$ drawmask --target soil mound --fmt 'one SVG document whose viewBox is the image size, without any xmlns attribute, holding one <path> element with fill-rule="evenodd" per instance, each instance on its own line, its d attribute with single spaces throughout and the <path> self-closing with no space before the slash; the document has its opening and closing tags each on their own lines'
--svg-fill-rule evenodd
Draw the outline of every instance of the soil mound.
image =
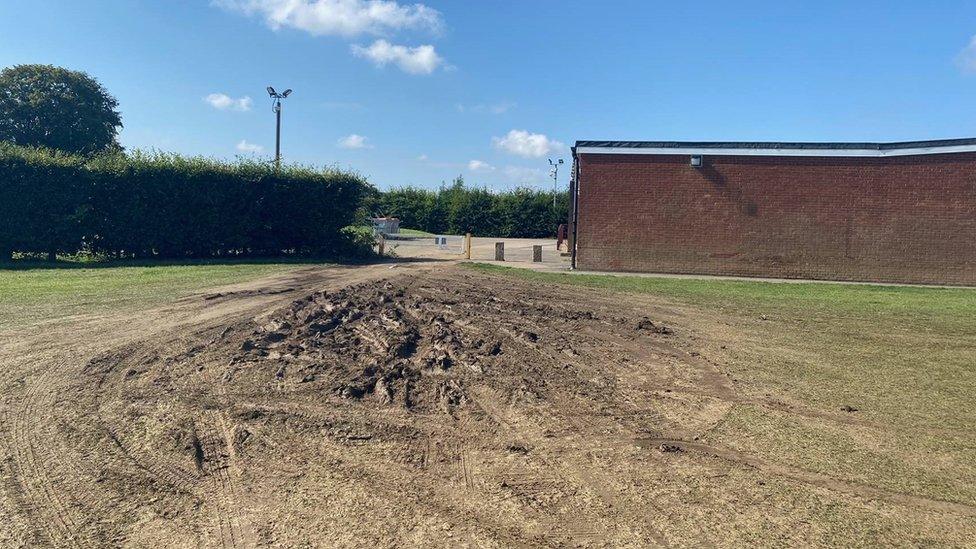
<svg viewBox="0 0 976 549">
<path fill-rule="evenodd" d="M 79 446 L 97 457 L 98 485 L 158 506 L 158 513 L 189 528 L 200 524 L 202 545 L 233 545 L 239 540 L 259 539 L 258 545 L 316 545 L 303 536 L 342 529 L 373 534 L 377 546 L 409 532 L 384 530 L 389 525 L 414 525 L 418 516 L 439 517 L 433 528 L 449 520 L 473 546 L 543 545 L 557 525 L 587 523 L 587 532 L 566 531 L 558 544 L 571 545 L 582 535 L 614 540 L 617 509 L 626 509 L 606 486 L 617 477 L 605 474 L 608 463 L 634 464 L 634 438 L 689 439 L 729 408 L 711 395 L 727 393 L 711 365 L 689 353 L 693 339 L 662 324 L 652 308 L 565 286 L 528 283 L 452 270 L 427 269 L 416 273 L 399 272 L 381 280 L 312 293 L 254 317 L 212 320 L 159 338 L 135 341 L 90 361 L 71 395 L 94 421 L 72 429 Z M 609 462 L 592 463 L 592 455 L 613 451 Z M 539 534 L 521 530 L 525 524 L 540 524 Z"/>
<path fill-rule="evenodd" d="M 433 302 L 415 293 L 408 294 L 403 286 L 385 282 L 353 286 L 334 293 L 319 292 L 297 301 L 252 331 L 231 359 L 237 371 L 243 370 L 281 382 L 318 383 L 327 387 L 329 392 L 353 399 L 374 399 L 381 404 L 398 403 L 406 407 L 441 408 L 448 412 L 464 401 L 463 383 L 466 376 L 483 373 L 493 357 L 501 354 L 503 345 L 497 338 L 481 337 L 452 318 L 445 309 L 449 304 Z"/>
<path fill-rule="evenodd" d="M 465 384 L 488 374 L 501 379 L 517 376 L 534 381 L 518 385 L 538 385 L 544 382 L 530 372 L 580 356 L 577 347 L 587 339 L 579 333 L 581 327 L 615 325 L 625 332 L 630 324 L 626 319 L 599 318 L 591 309 L 576 310 L 570 305 L 555 306 L 543 301 L 500 296 L 491 291 L 465 286 L 449 288 L 426 285 L 422 279 L 361 283 L 335 292 L 318 292 L 298 300 L 219 346 L 230 347 L 230 367 L 222 381 L 236 384 L 247 380 L 259 384 L 313 384 L 317 390 L 342 397 L 421 410 L 440 410 L 451 413 L 466 401 Z M 671 329 L 655 326 L 657 334 L 669 334 Z"/>
</svg>

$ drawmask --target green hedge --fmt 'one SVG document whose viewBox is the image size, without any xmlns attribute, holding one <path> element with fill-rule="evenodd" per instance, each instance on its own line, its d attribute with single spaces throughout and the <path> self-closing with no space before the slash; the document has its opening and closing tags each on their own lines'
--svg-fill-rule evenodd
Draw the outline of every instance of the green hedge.
<svg viewBox="0 0 976 549">
<path fill-rule="evenodd" d="M 467 187 L 459 177 L 451 185 L 432 190 L 410 187 L 395 188 L 373 196 L 367 207 L 377 215 L 385 215 L 400 218 L 402 227 L 416 229 L 438 234 L 463 234 L 467 232 L 480 236 L 519 238 L 533 238 L 554 237 L 559 224 L 567 222 L 569 203 L 568 191 L 556 194 L 556 206 L 553 208 L 553 192 L 524 188 L 501 192 L 493 192 L 483 188 Z"/>
<path fill-rule="evenodd" d="M 299 166 L 283 167 L 278 174 L 271 166 L 253 160 L 230 163 L 165 154 L 112 155 L 89 160 L 48 151 L 0 144 L 0 258 L 9 258 L 11 252 L 72 254 L 83 251 L 115 257 L 202 257 L 297 254 L 310 255 L 339 255 L 350 246 L 339 230 L 352 223 L 369 186 L 360 176 L 334 170 L 321 171 Z"/>
</svg>

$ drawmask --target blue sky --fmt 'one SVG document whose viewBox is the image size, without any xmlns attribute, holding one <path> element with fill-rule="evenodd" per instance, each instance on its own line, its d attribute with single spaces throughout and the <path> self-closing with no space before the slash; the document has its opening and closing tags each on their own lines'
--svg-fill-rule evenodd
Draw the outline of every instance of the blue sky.
<svg viewBox="0 0 976 549">
<path fill-rule="evenodd" d="M 268 85 L 296 90 L 284 105 L 283 154 L 289 161 L 354 168 L 381 188 L 409 184 L 433 187 L 462 173 L 468 182 L 503 190 L 521 184 L 546 187 L 549 157 L 569 157 L 568 145 L 578 139 L 886 141 L 976 136 L 976 3 L 959 1 L 779 1 L 699 2 L 523 0 L 397 2 L 358 0 L 37 0 L 0 3 L 0 67 L 21 63 L 49 63 L 86 71 L 99 79 L 119 99 L 125 125 L 123 145 L 219 157 L 274 154 L 274 120 L 264 88 Z"/>
</svg>

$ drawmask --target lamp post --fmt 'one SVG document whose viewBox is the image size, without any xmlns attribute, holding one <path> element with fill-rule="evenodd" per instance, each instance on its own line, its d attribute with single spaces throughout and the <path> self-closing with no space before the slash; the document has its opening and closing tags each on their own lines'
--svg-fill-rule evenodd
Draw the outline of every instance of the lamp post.
<svg viewBox="0 0 976 549">
<path fill-rule="evenodd" d="M 548 159 L 548 160 L 551 167 L 550 171 L 550 175 L 553 179 L 554 184 L 553 201 L 553 205 L 554 211 L 556 208 L 558 182 L 557 184 L 558 176 L 558 167 L 564 163 L 564 160 L 561 158 L 554 162 L 552 158 Z"/>
<path fill-rule="evenodd" d="M 278 93 L 273 87 L 269 86 L 266 89 L 273 102 L 273 111 L 276 115 L 276 135 L 275 160 L 276 170 L 280 170 L 281 152 L 280 153 L 281 135 L 281 100 L 288 97 L 292 93 L 292 89 L 286 89 L 283 93 Z"/>
</svg>

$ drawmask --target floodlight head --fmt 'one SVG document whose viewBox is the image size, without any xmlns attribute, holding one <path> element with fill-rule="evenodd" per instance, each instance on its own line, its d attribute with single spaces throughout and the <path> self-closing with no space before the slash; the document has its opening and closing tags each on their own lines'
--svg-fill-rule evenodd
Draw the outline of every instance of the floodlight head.
<svg viewBox="0 0 976 549">
<path fill-rule="evenodd" d="M 283 92 L 282 97 L 287 97 L 291 94 L 293 90 L 291 89 L 287 89 Z"/>
<path fill-rule="evenodd" d="M 564 164 L 564 160 L 560 158 L 558 161 L 558 164 Z"/>
<path fill-rule="evenodd" d="M 271 97 L 275 97 L 277 94 L 274 88 L 270 86 L 269 85 L 266 89 L 269 94 Z"/>
<path fill-rule="evenodd" d="M 692 155 L 690 159 L 690 165 L 695 168 L 703 168 L 703 160 L 702 155 Z"/>
<path fill-rule="evenodd" d="M 548 161 L 550 165 L 554 165 L 554 163 L 552 159 L 550 159 L 552 158 L 548 159 Z"/>
</svg>

